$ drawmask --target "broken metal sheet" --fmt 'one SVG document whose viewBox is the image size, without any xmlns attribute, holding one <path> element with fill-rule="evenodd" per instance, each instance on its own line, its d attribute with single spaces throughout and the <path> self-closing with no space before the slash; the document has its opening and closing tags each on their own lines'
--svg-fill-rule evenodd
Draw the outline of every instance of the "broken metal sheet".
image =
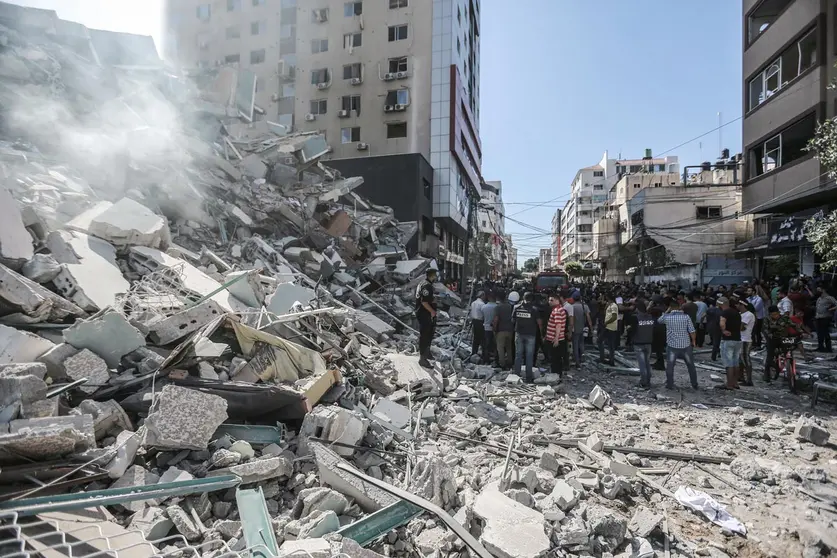
<svg viewBox="0 0 837 558">
<path fill-rule="evenodd" d="M 278 555 L 278 544 L 275 536 L 274 529 L 261 486 L 253 489 L 236 488 L 236 499 L 244 538 L 250 550 L 250 558 L 271 558 Z"/>
<path fill-rule="evenodd" d="M 24 499 L 5 502 L 0 502 L 0 510 L 26 516 L 50 512 L 89 508 L 93 502 L 97 506 L 105 506 L 154 499 L 164 500 L 171 497 L 212 492 L 233 488 L 239 485 L 241 479 L 233 474 L 167 483 L 161 483 L 142 486 L 135 486 L 113 489 L 108 489 Z"/>
<path fill-rule="evenodd" d="M 336 534 L 355 540 L 360 546 L 368 546 L 394 529 L 406 524 L 423 513 L 423 509 L 405 500 L 400 500 L 396 502 L 338 530 Z"/>
<path fill-rule="evenodd" d="M 301 378 L 321 376 L 326 370 L 326 365 L 323 357 L 319 353 L 278 337 L 267 332 L 255 329 L 239 322 L 232 322 L 232 326 L 243 353 L 250 360 L 241 372 L 246 377 L 256 377 L 264 381 L 295 381 Z"/>
<path fill-rule="evenodd" d="M 237 440 L 242 440 L 252 444 L 258 445 L 281 444 L 283 439 L 283 429 L 281 425 L 277 426 L 251 425 L 227 424 L 223 424 L 216 429 L 212 437 L 215 440 L 225 435 L 228 435 Z"/>
</svg>

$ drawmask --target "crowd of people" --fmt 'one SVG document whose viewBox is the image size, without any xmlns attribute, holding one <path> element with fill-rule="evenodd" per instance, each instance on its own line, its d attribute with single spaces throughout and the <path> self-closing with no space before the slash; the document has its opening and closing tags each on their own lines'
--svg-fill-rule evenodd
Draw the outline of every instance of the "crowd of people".
<svg viewBox="0 0 837 558">
<path fill-rule="evenodd" d="M 753 365 L 751 356 L 754 351 L 765 351 L 762 377 L 769 382 L 777 378 L 776 356 L 792 350 L 808 360 L 800 339 L 816 332 L 819 352 L 832 353 L 831 330 L 837 315 L 837 302 L 826 285 L 812 278 L 800 277 L 792 281 L 756 281 L 740 285 L 694 288 L 688 292 L 657 283 L 639 285 L 624 283 L 569 284 L 560 289 L 537 295 L 527 288 L 512 290 L 506 285 L 485 283 L 470 306 L 469 319 L 473 335 L 472 354 L 479 354 L 482 361 L 516 373 L 527 383 L 534 381 L 533 368 L 539 359 L 562 379 L 567 370 L 581 367 L 588 352 L 597 346 L 599 362 L 616 367 L 615 352 L 623 347 L 633 352 L 640 369 L 640 386 L 652 387 L 652 370 L 665 371 L 665 388 L 674 389 L 674 366 L 679 359 L 685 363 L 693 389 L 698 389 L 694 358 L 694 348 L 710 348 L 712 361 L 720 360 L 726 371 L 726 382 L 718 388 L 731 390 L 753 385 Z"/>
</svg>

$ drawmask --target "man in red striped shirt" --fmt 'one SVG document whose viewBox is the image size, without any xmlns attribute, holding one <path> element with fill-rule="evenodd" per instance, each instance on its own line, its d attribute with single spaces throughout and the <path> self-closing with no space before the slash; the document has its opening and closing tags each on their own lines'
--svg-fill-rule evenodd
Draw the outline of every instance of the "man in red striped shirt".
<svg viewBox="0 0 837 558">
<path fill-rule="evenodd" d="M 552 308 L 547 325 L 545 339 L 552 346 L 551 363 L 552 372 L 558 374 L 561 379 L 563 375 L 562 365 L 567 356 L 567 346 L 566 333 L 567 313 L 563 307 L 564 303 L 564 297 L 558 293 L 552 293 L 549 297 L 549 304 Z"/>
</svg>

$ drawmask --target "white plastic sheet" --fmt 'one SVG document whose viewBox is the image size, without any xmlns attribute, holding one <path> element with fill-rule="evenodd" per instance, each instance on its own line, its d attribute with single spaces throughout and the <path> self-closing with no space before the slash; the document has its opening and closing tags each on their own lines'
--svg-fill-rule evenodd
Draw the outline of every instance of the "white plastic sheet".
<svg viewBox="0 0 837 558">
<path fill-rule="evenodd" d="M 742 535 L 746 535 L 746 527 L 738 520 L 730 515 L 723 506 L 706 493 L 687 487 L 681 486 L 675 493 L 675 497 L 681 504 L 702 514 L 714 523 L 731 531 Z"/>
</svg>

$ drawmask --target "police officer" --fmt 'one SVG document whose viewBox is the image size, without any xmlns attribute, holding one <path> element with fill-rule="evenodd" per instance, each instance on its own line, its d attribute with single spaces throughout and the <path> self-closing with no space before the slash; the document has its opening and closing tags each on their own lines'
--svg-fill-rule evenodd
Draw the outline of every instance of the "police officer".
<svg viewBox="0 0 837 558">
<path fill-rule="evenodd" d="M 526 292 L 524 298 L 524 302 L 514 308 L 513 313 L 516 334 L 515 343 L 516 353 L 514 367 L 515 374 L 520 376 L 521 368 L 525 363 L 525 373 L 524 382 L 530 384 L 534 382 L 533 368 L 535 353 L 535 338 L 543 327 L 543 322 L 541 318 L 531 292 Z"/>
<path fill-rule="evenodd" d="M 429 361 L 431 357 L 430 348 L 435 331 L 436 323 L 436 307 L 435 294 L 433 284 L 437 279 L 437 270 L 434 268 L 428 268 L 426 272 L 426 279 L 417 286 L 416 295 L 416 314 L 419 325 L 419 345 L 420 357 L 419 364 L 424 367 L 430 367 L 431 365 Z"/>
</svg>

